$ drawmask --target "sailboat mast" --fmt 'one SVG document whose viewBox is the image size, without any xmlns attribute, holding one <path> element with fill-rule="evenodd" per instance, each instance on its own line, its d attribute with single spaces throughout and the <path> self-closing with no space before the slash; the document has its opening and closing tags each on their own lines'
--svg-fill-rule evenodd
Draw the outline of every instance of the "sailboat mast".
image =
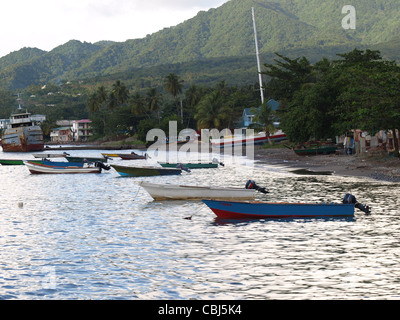
<svg viewBox="0 0 400 320">
<path fill-rule="evenodd" d="M 262 80 L 261 67 L 259 53 L 258 43 L 258 39 L 256 25 L 255 15 L 254 11 L 254 7 L 252 7 L 252 13 L 254 29 L 255 43 L 256 49 L 257 63 L 258 67 L 259 81 L 261 97 L 261 102 L 263 105 L 264 101 L 264 96 Z"/>
</svg>

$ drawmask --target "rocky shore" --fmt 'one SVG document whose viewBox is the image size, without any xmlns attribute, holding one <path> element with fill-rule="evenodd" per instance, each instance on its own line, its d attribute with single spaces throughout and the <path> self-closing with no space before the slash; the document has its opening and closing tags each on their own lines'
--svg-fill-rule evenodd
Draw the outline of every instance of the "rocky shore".
<svg viewBox="0 0 400 320">
<path fill-rule="evenodd" d="M 275 149 L 263 149 L 258 147 L 255 151 L 255 159 L 260 163 L 287 166 L 296 169 L 307 169 L 316 172 L 322 172 L 331 171 L 333 174 L 343 176 L 356 176 L 372 178 L 378 180 L 394 182 L 400 182 L 400 159 L 392 157 L 361 157 L 354 155 L 337 155 L 333 154 L 329 155 L 301 156 L 296 155 L 293 150 L 279 148 Z"/>
</svg>

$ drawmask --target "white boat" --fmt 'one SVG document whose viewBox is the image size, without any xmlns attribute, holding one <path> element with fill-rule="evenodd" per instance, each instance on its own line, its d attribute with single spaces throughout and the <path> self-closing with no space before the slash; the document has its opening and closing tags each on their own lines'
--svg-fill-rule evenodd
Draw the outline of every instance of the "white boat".
<svg viewBox="0 0 400 320">
<path fill-rule="evenodd" d="M 31 154 L 36 158 L 50 158 L 65 157 L 69 155 L 70 154 L 63 152 L 65 153 L 45 153 Z"/>
<path fill-rule="evenodd" d="M 231 199 L 252 200 L 255 196 L 255 190 L 251 189 L 226 187 L 217 187 L 184 185 L 162 184 L 151 183 L 142 181 L 138 184 L 145 189 L 151 196 L 155 200 L 190 200 L 213 199 L 219 199 L 224 200 Z"/>
<path fill-rule="evenodd" d="M 35 163 L 28 161 L 24 161 L 24 163 L 32 174 L 67 174 L 90 173 L 101 173 L 102 168 L 100 167 L 93 166 L 89 167 L 72 167 L 74 166 L 64 167 L 47 165 Z"/>
<path fill-rule="evenodd" d="M 268 143 L 268 138 L 264 131 L 258 134 L 250 136 L 239 135 L 229 136 L 219 139 L 210 139 L 213 148 L 214 147 L 223 148 L 238 145 L 243 146 L 241 145 L 252 144 L 256 145 L 259 144 Z M 272 135 L 268 136 L 271 141 L 280 141 L 286 139 L 286 134 L 279 130 Z"/>
</svg>

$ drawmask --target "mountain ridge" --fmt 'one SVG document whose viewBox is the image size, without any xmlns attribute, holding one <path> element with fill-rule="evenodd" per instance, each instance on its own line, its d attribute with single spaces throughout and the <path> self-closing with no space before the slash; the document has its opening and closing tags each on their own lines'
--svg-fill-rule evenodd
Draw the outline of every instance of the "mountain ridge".
<svg viewBox="0 0 400 320">
<path fill-rule="evenodd" d="M 379 43 L 384 43 L 384 48 L 398 59 L 394 48 L 400 47 L 396 41 L 391 41 L 400 35 L 400 27 L 397 23 L 400 17 L 400 2 L 393 0 L 352 0 L 357 12 L 357 30 L 344 30 L 340 24 L 344 16 L 340 9 L 346 4 L 346 0 L 334 0 L 321 2 L 320 0 L 237 0 L 231 0 L 216 8 L 198 12 L 194 17 L 172 27 L 166 28 L 140 39 L 133 39 L 122 42 L 107 42 L 89 43 L 72 40 L 47 52 L 36 49 L 23 48 L 0 59 L 0 86 L 12 89 L 24 88 L 30 85 L 51 81 L 96 78 L 131 72 L 138 69 L 160 67 L 167 65 L 190 64 L 211 59 L 242 59 L 255 55 L 253 25 L 250 7 L 255 7 L 255 12 L 259 42 L 260 54 L 269 55 L 276 51 L 282 52 L 311 51 L 322 52 L 326 54 L 338 47 L 349 48 L 368 46 L 379 47 Z"/>
</svg>

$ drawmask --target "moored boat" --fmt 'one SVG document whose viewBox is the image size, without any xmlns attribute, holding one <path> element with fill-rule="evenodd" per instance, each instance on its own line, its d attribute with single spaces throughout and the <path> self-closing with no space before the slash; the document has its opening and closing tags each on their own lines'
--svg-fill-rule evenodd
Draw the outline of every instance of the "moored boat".
<svg viewBox="0 0 400 320">
<path fill-rule="evenodd" d="M 67 157 L 68 155 L 68 154 L 64 152 L 65 153 L 42 153 L 32 154 L 33 157 L 38 158 L 43 158 L 41 159 L 48 158 L 52 158 Z"/>
<path fill-rule="evenodd" d="M 135 160 L 146 159 L 148 158 L 147 154 L 141 155 L 137 154 L 133 152 L 129 154 L 117 154 L 117 156 L 121 158 L 123 160 Z"/>
<path fill-rule="evenodd" d="M 337 204 L 333 203 L 284 203 L 262 202 L 223 201 L 203 199 L 202 201 L 216 214 L 218 218 L 227 219 L 252 219 L 275 218 L 303 218 L 326 217 L 353 217 L 355 207 L 366 213 L 370 213 L 370 208 L 357 202 L 354 196 L 350 195 L 348 196 L 353 197 L 351 201 L 345 200 L 347 195 L 346 195 L 342 202 Z"/>
<path fill-rule="evenodd" d="M 100 153 L 105 157 L 118 157 L 118 154 L 114 153 Z"/>
<path fill-rule="evenodd" d="M 24 165 L 24 161 L 26 161 L 27 160 L 15 159 L 0 159 L 0 164 L 4 166 L 12 165 L 10 166 L 17 165 Z M 43 161 L 39 160 L 29 160 L 29 161 L 37 163 L 41 163 Z"/>
<path fill-rule="evenodd" d="M 313 142 L 298 146 L 293 149 L 296 154 L 300 156 L 307 155 L 318 155 L 322 154 L 326 155 L 334 153 L 336 153 L 337 149 L 336 145 L 329 144 L 313 143 L 311 143 Z"/>
<path fill-rule="evenodd" d="M 186 168 L 192 169 L 209 168 L 216 168 L 218 167 L 218 163 L 172 163 L 162 162 L 158 162 L 162 167 L 167 168 L 175 168 L 179 166 L 180 165 Z"/>
<path fill-rule="evenodd" d="M 145 189 L 151 196 L 155 200 L 184 200 L 219 199 L 239 199 L 246 200 L 254 199 L 255 193 L 254 189 L 237 188 L 227 187 L 200 186 L 186 185 L 158 184 L 143 181 L 138 184 Z"/>
<path fill-rule="evenodd" d="M 19 105 L 18 112 L 11 114 L 10 122 L 2 135 L 1 140 L 1 145 L 4 152 L 23 152 L 40 151 L 44 149 L 43 131 L 39 125 L 35 124 L 32 118 L 31 113 L 22 111 L 21 105 Z"/>
<path fill-rule="evenodd" d="M 56 162 L 44 159 L 40 160 L 32 160 L 12 159 L 0 159 L 0 164 L 3 165 L 25 165 L 24 161 L 28 161 L 34 163 L 49 165 L 56 166 L 78 166 L 83 167 L 84 163 L 82 162 L 69 162 L 65 161 L 61 162 L 62 161 Z"/>
<path fill-rule="evenodd" d="M 119 175 L 126 177 L 152 176 L 165 175 L 177 175 L 181 174 L 182 170 L 181 168 L 166 168 L 151 166 L 123 166 L 119 165 L 111 164 L 111 168 L 112 167 L 117 171 Z"/>
<path fill-rule="evenodd" d="M 78 157 L 66 156 L 67 161 L 70 162 L 107 162 L 108 160 L 108 158 L 106 157 Z"/>
<path fill-rule="evenodd" d="M 69 174 L 92 173 L 101 173 L 102 169 L 110 169 L 104 166 L 102 166 L 97 163 L 93 166 L 86 167 L 68 166 L 58 166 L 35 163 L 29 161 L 25 161 L 25 165 L 28 167 L 29 171 L 33 174 Z"/>
<path fill-rule="evenodd" d="M 279 130 L 273 134 L 268 137 L 265 133 L 263 132 L 255 135 L 249 136 L 236 135 L 219 139 L 211 139 L 211 143 L 213 147 L 221 148 L 239 146 L 251 144 L 257 145 L 260 144 L 268 143 L 268 138 L 272 141 L 281 141 L 286 139 L 286 134 Z"/>
</svg>

